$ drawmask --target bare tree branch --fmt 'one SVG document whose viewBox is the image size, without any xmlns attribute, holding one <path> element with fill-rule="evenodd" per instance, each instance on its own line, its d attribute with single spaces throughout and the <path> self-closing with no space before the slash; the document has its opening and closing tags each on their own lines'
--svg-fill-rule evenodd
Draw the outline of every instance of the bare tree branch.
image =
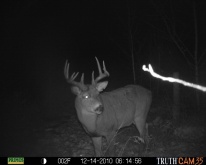
<svg viewBox="0 0 206 165">
<path fill-rule="evenodd" d="M 160 15 L 166 27 L 168 33 L 171 39 L 177 47 L 181 53 L 182 53 L 184 58 L 185 58 L 187 62 L 190 67 L 194 67 L 194 66 L 190 61 L 185 52 L 186 52 L 192 57 L 193 57 L 192 53 L 189 50 L 185 45 L 181 39 L 180 39 L 179 35 L 177 35 L 175 24 L 176 23 L 172 23 L 171 19 L 169 19 L 169 18 L 165 13 L 161 13 L 161 12 L 160 8 L 159 10 L 157 6 L 153 1 L 153 5 L 154 5 L 156 10 Z"/>
</svg>

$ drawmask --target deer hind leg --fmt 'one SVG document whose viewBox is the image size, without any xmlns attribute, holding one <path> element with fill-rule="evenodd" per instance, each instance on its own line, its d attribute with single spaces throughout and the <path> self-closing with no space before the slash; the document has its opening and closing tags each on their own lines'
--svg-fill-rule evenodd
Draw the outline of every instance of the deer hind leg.
<svg viewBox="0 0 206 165">
<path fill-rule="evenodd" d="M 101 157 L 102 155 L 102 137 L 92 137 L 93 145 L 94 145 L 95 153 L 96 157 Z"/>
<path fill-rule="evenodd" d="M 145 141 L 147 137 L 148 132 L 147 127 L 147 125 L 145 119 L 142 119 L 138 117 L 136 117 L 134 121 L 135 121 L 135 124 L 140 134 L 140 136 L 139 140 L 143 143 L 145 143 Z"/>
<path fill-rule="evenodd" d="M 151 104 L 151 99 L 149 99 L 147 103 L 143 105 L 138 108 L 135 108 L 140 110 L 138 111 L 142 113 L 136 114 L 135 113 L 135 117 L 134 120 L 135 124 L 140 134 L 140 137 L 142 142 L 146 142 L 147 144 L 148 140 L 148 124 L 146 122 L 147 115 Z"/>
</svg>

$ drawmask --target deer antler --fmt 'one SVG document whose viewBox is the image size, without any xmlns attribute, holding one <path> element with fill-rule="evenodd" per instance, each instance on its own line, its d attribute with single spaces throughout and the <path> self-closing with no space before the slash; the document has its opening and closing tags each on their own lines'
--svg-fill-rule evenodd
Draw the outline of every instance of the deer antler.
<svg viewBox="0 0 206 165">
<path fill-rule="evenodd" d="M 84 73 L 82 73 L 81 80 L 82 81 L 78 82 L 74 81 L 77 76 L 78 76 L 79 72 L 75 73 L 75 71 L 71 76 L 70 78 L 69 75 L 69 64 L 67 59 L 66 61 L 64 71 L 64 75 L 68 83 L 72 84 L 78 87 L 83 90 L 87 89 L 86 85 L 84 83 Z"/>
<path fill-rule="evenodd" d="M 102 73 L 101 67 L 97 58 L 98 57 L 95 57 L 97 64 L 99 72 L 99 76 L 94 80 L 94 70 L 92 73 L 92 85 L 95 85 L 97 82 L 105 77 L 109 76 L 109 73 L 106 69 L 104 61 L 103 62 L 103 69 L 104 73 Z"/>
</svg>

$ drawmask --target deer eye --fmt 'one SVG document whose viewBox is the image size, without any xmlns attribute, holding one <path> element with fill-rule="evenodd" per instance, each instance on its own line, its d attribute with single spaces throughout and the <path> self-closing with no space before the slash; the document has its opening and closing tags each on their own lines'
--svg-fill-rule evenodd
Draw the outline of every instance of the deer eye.
<svg viewBox="0 0 206 165">
<path fill-rule="evenodd" d="M 89 95 L 84 95 L 83 97 L 84 99 L 88 99 L 89 97 Z"/>
</svg>

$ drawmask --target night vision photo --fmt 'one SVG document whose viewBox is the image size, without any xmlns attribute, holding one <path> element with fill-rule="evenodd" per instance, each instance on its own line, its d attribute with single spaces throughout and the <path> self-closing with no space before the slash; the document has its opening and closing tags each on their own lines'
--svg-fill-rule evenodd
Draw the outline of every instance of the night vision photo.
<svg viewBox="0 0 206 165">
<path fill-rule="evenodd" d="M 103 157 L 102 161 L 109 161 L 129 164 L 144 161 L 143 157 L 157 157 L 159 162 L 164 161 L 161 157 L 173 158 L 186 157 L 194 157 L 196 162 L 206 155 L 206 59 L 206 22 L 205 15 L 206 1 L 188 0 L 159 0 L 139 1 L 135 0 L 119 1 L 58 1 L 48 0 L 44 1 L 36 0 L 20 1 L 10 0 L 2 3 L 1 26 L 1 41 L 0 47 L 1 61 L 1 83 L 0 88 L 1 104 L 0 125 L 1 129 L 0 142 L 0 157 L 8 157 L 8 163 L 21 162 L 26 162 L 26 157 L 41 157 L 41 163 L 49 162 L 45 157 L 59 157 L 58 161 L 71 163 L 73 157 L 82 157 L 82 162 L 91 163 L 95 160 L 87 157 L 97 157 L 96 161 Z M 181 159 L 182 162 L 194 160 L 190 159 Z M 126 159 L 109 159 L 109 157 L 115 157 Z"/>
</svg>

